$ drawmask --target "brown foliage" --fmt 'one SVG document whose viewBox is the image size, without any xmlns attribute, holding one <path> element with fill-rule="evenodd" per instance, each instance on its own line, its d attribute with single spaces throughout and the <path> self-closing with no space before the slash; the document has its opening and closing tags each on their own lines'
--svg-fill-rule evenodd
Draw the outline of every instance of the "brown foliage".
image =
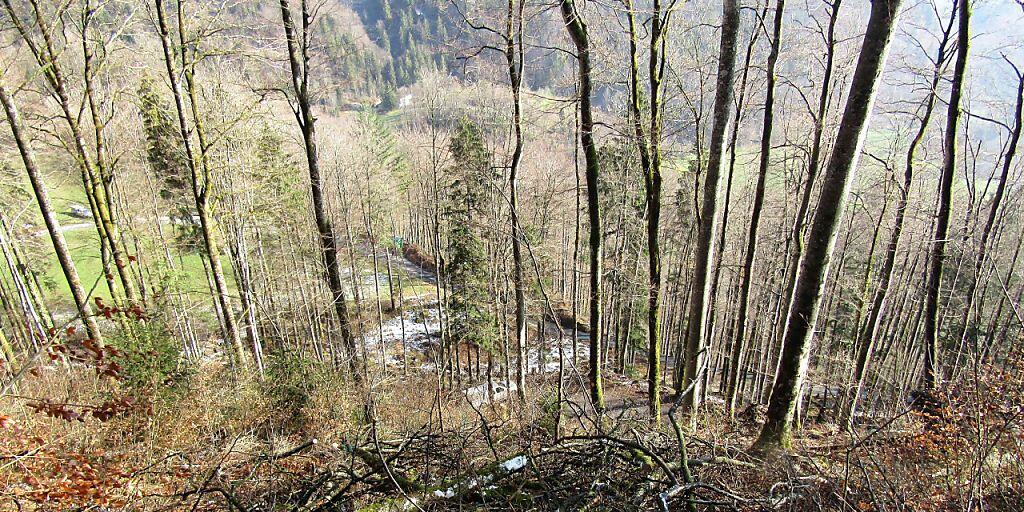
<svg viewBox="0 0 1024 512">
<path fill-rule="evenodd" d="M 436 274 L 437 269 L 437 265 L 433 256 L 426 252 L 416 244 L 410 243 L 405 245 L 402 249 L 403 256 L 408 260 L 423 269 Z"/>
</svg>

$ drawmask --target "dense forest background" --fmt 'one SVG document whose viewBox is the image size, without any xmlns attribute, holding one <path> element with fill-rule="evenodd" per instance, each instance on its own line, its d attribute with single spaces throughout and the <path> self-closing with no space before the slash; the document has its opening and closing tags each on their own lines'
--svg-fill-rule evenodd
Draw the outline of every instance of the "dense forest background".
<svg viewBox="0 0 1024 512">
<path fill-rule="evenodd" d="M 711 3 L 652 0 L 317 0 L 0 0 L 0 387 L 0 510 L 831 510 L 1024 510 L 1022 317 L 1024 227 L 1020 146 L 1024 100 L 1024 5 L 1018 0 L 717 0 Z"/>
</svg>

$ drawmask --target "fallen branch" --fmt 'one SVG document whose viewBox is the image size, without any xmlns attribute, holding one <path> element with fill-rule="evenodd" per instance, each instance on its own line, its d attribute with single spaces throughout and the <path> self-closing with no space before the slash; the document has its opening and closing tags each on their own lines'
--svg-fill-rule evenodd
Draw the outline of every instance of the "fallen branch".
<svg viewBox="0 0 1024 512">
<path fill-rule="evenodd" d="M 704 458 L 688 459 L 687 463 L 690 468 L 693 468 L 708 465 L 724 465 L 748 468 L 755 468 L 758 466 L 753 463 L 723 456 L 714 456 Z"/>
<path fill-rule="evenodd" d="M 426 486 L 392 471 L 379 456 L 359 446 L 346 444 L 341 447 L 353 454 L 374 471 L 389 478 L 389 482 L 397 491 L 401 492 L 405 489 L 413 489 L 418 491 L 422 491 L 426 490 Z"/>
<path fill-rule="evenodd" d="M 670 510 L 668 506 L 668 500 L 678 495 L 690 492 L 697 489 L 706 489 L 726 497 L 738 503 L 747 503 L 753 500 L 751 500 L 735 494 L 730 491 L 718 487 L 713 485 L 701 482 L 691 482 L 678 484 L 659 494 L 659 501 L 663 510 Z M 734 503 L 727 503 L 713 502 L 719 505 L 731 505 Z M 690 505 L 697 504 L 692 500 L 687 500 Z M 708 504 L 703 501 L 699 504 Z"/>
<path fill-rule="evenodd" d="M 257 458 L 263 460 L 278 460 L 292 456 L 316 445 L 318 441 L 314 438 L 311 439 L 293 448 L 280 453 L 259 455 Z"/>
<path fill-rule="evenodd" d="M 678 485 L 679 481 L 667 463 L 656 453 L 639 443 L 627 440 L 617 438 L 606 435 L 597 435 L 593 436 L 567 436 L 562 438 L 562 440 L 594 440 L 611 442 L 641 452 L 655 462 L 665 473 L 673 485 Z"/>
</svg>

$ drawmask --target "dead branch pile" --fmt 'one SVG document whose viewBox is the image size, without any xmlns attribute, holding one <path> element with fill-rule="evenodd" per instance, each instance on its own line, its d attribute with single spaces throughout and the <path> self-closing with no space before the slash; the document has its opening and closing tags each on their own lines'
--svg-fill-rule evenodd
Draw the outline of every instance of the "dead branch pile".
<svg viewBox="0 0 1024 512">
<path fill-rule="evenodd" d="M 193 473 L 189 485 L 176 496 L 180 505 L 200 504 L 243 512 L 274 509 L 326 512 L 354 510 L 367 506 L 376 510 L 622 510 L 830 510 L 842 499 L 827 479 L 818 474 L 801 474 L 797 464 L 756 465 L 742 453 L 713 455 L 688 461 L 696 478 L 686 483 L 679 476 L 678 451 L 670 437 L 658 434 L 645 439 L 603 435 L 570 437 L 510 456 L 500 455 L 485 441 L 473 441 L 453 432 L 442 435 L 419 432 L 400 439 L 381 439 L 371 432 L 356 442 L 327 445 L 310 441 L 276 454 L 264 454 L 234 459 L 226 454 L 204 470 Z M 707 445 L 698 440 L 689 449 L 696 451 Z"/>
</svg>

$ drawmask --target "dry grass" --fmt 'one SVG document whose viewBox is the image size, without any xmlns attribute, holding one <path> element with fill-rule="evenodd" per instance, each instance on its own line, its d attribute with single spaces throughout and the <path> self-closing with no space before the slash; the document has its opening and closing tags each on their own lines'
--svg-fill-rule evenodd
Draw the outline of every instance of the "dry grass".
<svg viewBox="0 0 1024 512">
<path fill-rule="evenodd" d="M 680 473 L 678 446 L 667 425 L 656 431 L 647 424 L 633 382 L 609 379 L 608 397 L 621 400 L 621 410 L 606 417 L 599 432 L 565 407 L 562 436 L 592 436 L 554 442 L 551 398 L 537 391 L 528 404 L 502 403 L 475 410 L 460 391 L 436 392 L 437 375 L 420 373 L 373 379 L 370 396 L 331 368 L 316 365 L 291 368 L 303 377 L 287 386 L 296 375 L 273 370 L 265 377 L 237 377 L 231 369 L 211 362 L 192 372 L 189 382 L 148 395 L 148 405 L 106 421 L 65 421 L 32 411 L 33 397 L 88 406 L 125 390 L 84 370 L 51 366 L 23 381 L 18 395 L 0 401 L 0 416 L 7 418 L 0 441 L 0 510 L 85 510 L 90 505 L 108 510 L 293 510 L 349 510 L 362 507 L 402 508 L 408 494 L 426 509 L 551 510 L 556 509 L 651 510 Z M 941 419 L 905 414 L 882 429 L 843 434 L 832 424 L 806 424 L 795 453 L 760 461 L 744 453 L 757 431 L 756 422 L 731 422 L 713 405 L 702 412 L 687 441 L 691 466 L 701 484 L 668 500 L 671 509 L 681 509 L 689 499 L 701 510 L 1024 510 L 1020 496 L 1024 479 L 1018 409 L 1007 408 L 1005 391 L 997 404 L 982 382 L 974 391 L 947 396 Z M 497 464 L 524 453 L 529 466 L 506 474 Z M 583 393 L 570 387 L 569 398 L 578 400 Z M 662 459 L 672 476 L 651 457 Z"/>
</svg>

